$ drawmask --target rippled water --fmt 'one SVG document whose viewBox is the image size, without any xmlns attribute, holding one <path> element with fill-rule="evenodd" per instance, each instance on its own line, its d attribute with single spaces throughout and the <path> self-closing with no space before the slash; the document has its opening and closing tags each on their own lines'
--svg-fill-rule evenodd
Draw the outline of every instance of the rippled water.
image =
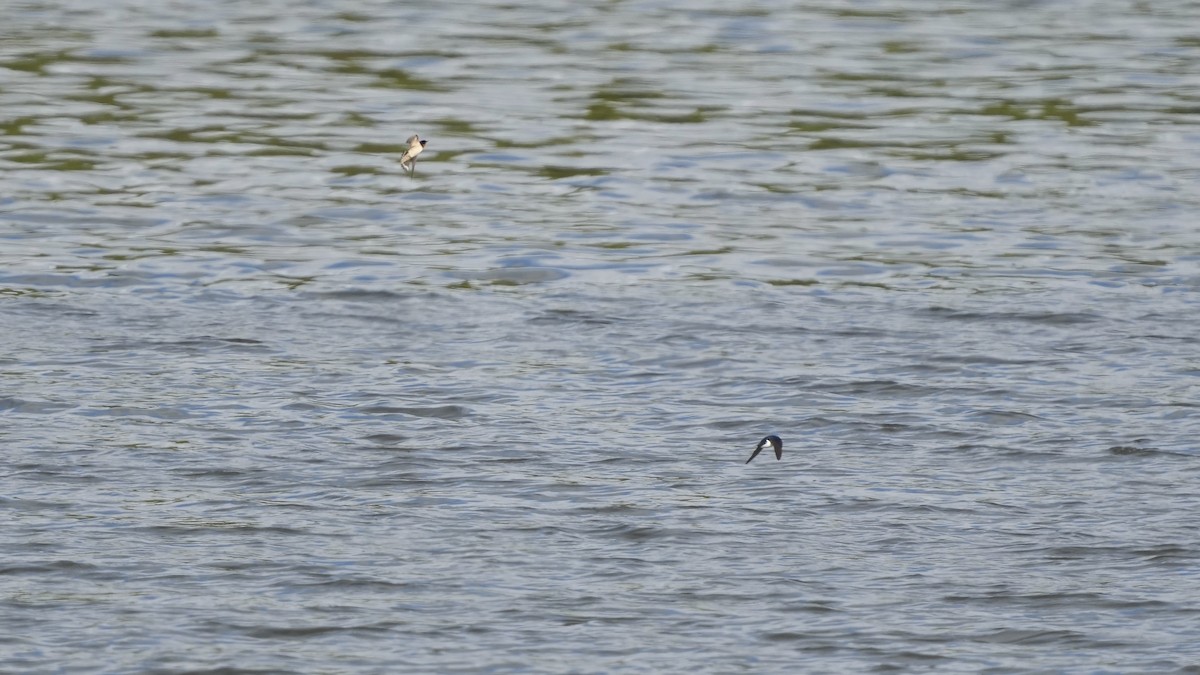
<svg viewBox="0 0 1200 675">
<path fill-rule="evenodd" d="M 8 2 L 0 27 L 0 232 L 0 441 L 6 451 L 0 493 L 0 668 L 7 672 L 269 673 L 521 672 L 1200 672 L 1197 436 L 1200 128 L 1200 6 L 1193 3 L 610 2 L 521 4 L 432 2 L 172 3 Z M 410 133 L 430 139 L 412 179 L 397 164 Z M 781 434 L 786 453 L 745 462 L 759 437 Z"/>
</svg>

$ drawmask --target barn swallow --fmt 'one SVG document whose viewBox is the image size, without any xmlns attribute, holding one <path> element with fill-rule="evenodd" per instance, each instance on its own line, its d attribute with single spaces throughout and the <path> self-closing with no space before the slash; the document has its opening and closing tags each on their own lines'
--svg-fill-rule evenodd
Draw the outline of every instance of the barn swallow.
<svg viewBox="0 0 1200 675">
<path fill-rule="evenodd" d="M 426 140 L 421 140 L 418 135 L 414 134 L 406 140 L 408 147 L 400 161 L 401 167 L 409 172 L 410 177 L 415 176 L 415 159 L 423 150 L 427 142 Z"/>
<path fill-rule="evenodd" d="M 773 435 L 768 435 L 759 441 L 757 446 L 747 461 L 746 464 L 753 460 L 768 445 L 772 447 L 778 461 L 782 458 L 783 443 L 779 436 Z"/>
</svg>

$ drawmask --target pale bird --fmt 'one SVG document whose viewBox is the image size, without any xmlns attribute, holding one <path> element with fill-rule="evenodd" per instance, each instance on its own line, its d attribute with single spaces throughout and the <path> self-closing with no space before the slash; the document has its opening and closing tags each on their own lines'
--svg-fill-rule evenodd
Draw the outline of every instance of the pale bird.
<svg viewBox="0 0 1200 675">
<path fill-rule="evenodd" d="M 401 167 L 409 173 L 410 177 L 415 176 L 415 161 L 417 156 L 422 152 L 427 141 L 420 139 L 418 135 L 414 134 L 406 140 L 408 147 L 400 161 Z"/>
</svg>

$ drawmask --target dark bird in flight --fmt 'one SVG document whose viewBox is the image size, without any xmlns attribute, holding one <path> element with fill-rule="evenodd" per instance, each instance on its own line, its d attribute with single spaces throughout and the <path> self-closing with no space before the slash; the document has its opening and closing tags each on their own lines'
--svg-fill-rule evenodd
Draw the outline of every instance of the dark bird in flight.
<svg viewBox="0 0 1200 675">
<path fill-rule="evenodd" d="M 760 440 L 752 454 L 746 462 L 747 464 L 760 454 L 760 452 L 769 445 L 773 448 L 777 460 L 782 459 L 783 443 L 779 436 L 775 435 L 769 435 Z"/>
</svg>

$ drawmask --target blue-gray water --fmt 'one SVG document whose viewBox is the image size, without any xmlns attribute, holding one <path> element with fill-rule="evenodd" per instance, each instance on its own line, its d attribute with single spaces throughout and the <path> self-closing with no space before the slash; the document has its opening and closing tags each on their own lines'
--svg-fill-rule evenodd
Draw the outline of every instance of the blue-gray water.
<svg viewBox="0 0 1200 675">
<path fill-rule="evenodd" d="M 21 673 L 1200 672 L 1200 455 L 1197 182 L 1200 177 L 1200 5 L 1180 2 L 661 2 L 118 2 L 7 2 L 0 21 L 0 585 L 0 672 Z M 410 133 L 430 139 L 411 180 L 397 162 Z M 781 434 L 786 453 L 743 464 L 760 436 Z"/>
</svg>

